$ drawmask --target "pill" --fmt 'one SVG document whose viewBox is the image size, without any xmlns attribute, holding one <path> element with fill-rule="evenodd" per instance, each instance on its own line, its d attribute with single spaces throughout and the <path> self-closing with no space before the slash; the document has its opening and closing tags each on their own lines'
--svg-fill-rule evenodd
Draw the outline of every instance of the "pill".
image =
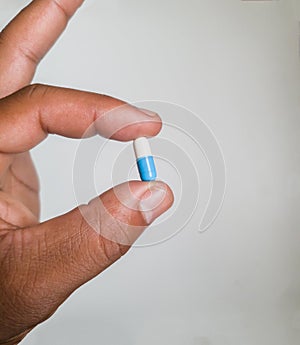
<svg viewBox="0 0 300 345">
<path fill-rule="evenodd" d="M 136 139 L 133 143 L 139 174 L 142 181 L 152 181 L 156 179 L 157 175 L 156 169 L 153 156 L 152 155 L 148 139 L 144 137 L 141 137 Z"/>
</svg>

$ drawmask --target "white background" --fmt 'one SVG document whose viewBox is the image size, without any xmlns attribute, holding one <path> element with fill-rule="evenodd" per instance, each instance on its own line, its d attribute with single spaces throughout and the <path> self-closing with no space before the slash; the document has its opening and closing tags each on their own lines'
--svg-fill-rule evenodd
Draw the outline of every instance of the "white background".
<svg viewBox="0 0 300 345">
<path fill-rule="evenodd" d="M 299 26 L 296 1 L 177 0 L 87 0 L 62 37 L 40 65 L 35 81 L 104 93 L 132 102 L 151 99 L 179 104 L 190 109 L 206 122 L 218 138 L 226 159 L 228 183 L 226 197 L 221 213 L 208 232 L 199 234 L 193 221 L 175 237 L 159 245 L 134 249 L 100 276 L 74 293 L 52 318 L 33 331 L 22 344 L 29 345 L 103 344 L 107 345 L 164 344 L 205 345 L 294 345 L 300 342 L 300 241 L 299 231 L 300 163 L 299 139 L 300 119 Z M 77 141 L 52 136 L 34 150 L 33 154 L 40 176 L 42 191 L 42 220 L 63 213 L 76 206 L 72 182 L 72 170 Z M 0 22 L 3 27 L 28 1 L 0 0 Z"/>
</svg>

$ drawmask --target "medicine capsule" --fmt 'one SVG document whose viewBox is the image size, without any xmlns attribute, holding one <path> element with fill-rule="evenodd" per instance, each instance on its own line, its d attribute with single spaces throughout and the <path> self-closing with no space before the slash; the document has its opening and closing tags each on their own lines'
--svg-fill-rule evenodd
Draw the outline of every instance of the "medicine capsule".
<svg viewBox="0 0 300 345">
<path fill-rule="evenodd" d="M 140 137 L 133 142 L 136 159 L 139 172 L 141 180 L 144 181 L 152 181 L 156 179 L 157 178 L 157 174 L 155 165 L 148 140 L 144 137 Z"/>
</svg>

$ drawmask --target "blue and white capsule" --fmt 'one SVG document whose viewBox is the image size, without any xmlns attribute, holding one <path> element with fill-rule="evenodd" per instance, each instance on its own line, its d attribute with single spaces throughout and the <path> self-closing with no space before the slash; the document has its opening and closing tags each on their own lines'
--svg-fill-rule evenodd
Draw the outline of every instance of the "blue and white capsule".
<svg viewBox="0 0 300 345">
<path fill-rule="evenodd" d="M 140 137 L 133 142 L 134 149 L 138 168 L 139 173 L 142 181 L 153 181 L 157 178 L 157 174 L 154 159 L 152 155 L 151 150 L 148 139 L 144 137 Z"/>
</svg>

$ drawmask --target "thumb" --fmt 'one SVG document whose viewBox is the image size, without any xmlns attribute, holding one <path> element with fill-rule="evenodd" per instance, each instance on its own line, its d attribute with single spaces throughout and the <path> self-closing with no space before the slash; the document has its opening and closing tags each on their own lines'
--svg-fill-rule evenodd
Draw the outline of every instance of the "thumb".
<svg viewBox="0 0 300 345">
<path fill-rule="evenodd" d="M 13 263 L 14 271 L 10 270 L 12 266 L 8 263 L 6 272 L 0 272 L 9 275 L 7 290 L 11 299 L 18 295 L 17 317 L 14 309 L 14 327 L 19 328 L 12 330 L 6 337 L 13 336 L 33 327 L 49 317 L 68 296 L 77 288 L 101 272 L 127 252 L 131 245 L 147 226 L 170 207 L 173 202 L 173 195 L 169 187 L 161 182 L 145 182 L 134 181 L 122 184 L 106 192 L 86 205 L 81 206 L 66 214 L 36 226 L 11 232 L 13 239 L 7 255 L 8 261 Z M 2 309 L 9 313 L 10 302 L 8 297 L 6 308 Z M 6 315 L 6 319 L 11 319 L 10 315 Z"/>
</svg>

